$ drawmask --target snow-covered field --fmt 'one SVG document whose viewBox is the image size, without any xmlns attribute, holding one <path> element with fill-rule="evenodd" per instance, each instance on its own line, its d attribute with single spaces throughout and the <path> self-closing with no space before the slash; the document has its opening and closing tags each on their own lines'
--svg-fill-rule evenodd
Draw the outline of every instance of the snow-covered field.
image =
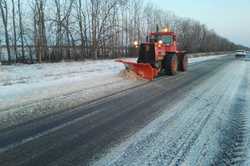
<svg viewBox="0 0 250 166">
<path fill-rule="evenodd" d="M 96 61 L 74 62 L 68 62 L 28 65 L 0 66 L 0 124 L 2 124 L 8 120 L 5 115 L 11 115 L 16 121 L 20 121 L 20 115 L 22 120 L 28 119 L 50 113 L 54 111 L 66 110 L 70 108 L 75 107 L 83 103 L 130 88 L 143 83 L 143 81 L 127 80 L 119 76 L 120 71 L 124 69 L 123 65 L 115 62 L 114 60 L 100 60 Z M 207 57 L 192 58 L 188 61 L 191 63 L 195 63 L 211 59 L 219 58 L 222 56 L 211 56 Z M 129 60 L 133 61 L 136 59 L 131 59 Z M 31 113 L 33 115 L 26 116 Z M 15 116 L 13 117 L 13 111 Z"/>
<path fill-rule="evenodd" d="M 0 108 L 10 105 L 21 103 L 24 101 L 45 98 L 66 93 L 71 92 L 78 89 L 95 87 L 96 86 L 109 83 L 112 83 L 119 80 L 118 74 L 121 69 L 122 71 L 122 65 L 121 65 L 112 61 L 88 61 L 86 62 L 66 62 L 51 64 L 20 65 L 2 66 L 0 70 Z"/>
</svg>

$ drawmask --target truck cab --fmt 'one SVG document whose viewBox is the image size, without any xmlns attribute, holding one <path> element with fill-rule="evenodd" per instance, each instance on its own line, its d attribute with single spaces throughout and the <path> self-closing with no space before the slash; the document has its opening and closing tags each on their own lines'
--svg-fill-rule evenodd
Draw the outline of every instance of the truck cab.
<svg viewBox="0 0 250 166">
<path fill-rule="evenodd" d="M 156 61 L 163 60 L 167 53 L 176 53 L 177 50 L 176 45 L 176 34 L 173 32 L 152 32 L 154 33 L 150 33 L 149 37 L 149 41 L 150 43 L 154 43 L 155 47 L 155 57 Z"/>
</svg>

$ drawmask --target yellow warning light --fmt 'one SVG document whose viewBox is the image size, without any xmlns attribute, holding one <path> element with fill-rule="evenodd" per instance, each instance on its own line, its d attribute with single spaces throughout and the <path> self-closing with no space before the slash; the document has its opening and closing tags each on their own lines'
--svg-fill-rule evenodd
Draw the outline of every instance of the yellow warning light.
<svg viewBox="0 0 250 166">
<path fill-rule="evenodd" d="M 133 44 L 136 48 L 139 46 L 139 42 L 138 41 L 134 41 Z"/>
<path fill-rule="evenodd" d="M 167 27 L 163 29 L 163 32 L 170 32 L 170 28 L 167 28 Z"/>
</svg>

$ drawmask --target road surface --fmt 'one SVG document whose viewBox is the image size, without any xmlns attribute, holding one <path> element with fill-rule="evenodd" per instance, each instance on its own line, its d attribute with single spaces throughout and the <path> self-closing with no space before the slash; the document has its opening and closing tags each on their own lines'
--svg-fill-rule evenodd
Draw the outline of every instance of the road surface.
<svg viewBox="0 0 250 166">
<path fill-rule="evenodd" d="M 250 115 L 249 108 L 250 104 L 249 99 L 250 67 L 249 62 L 238 60 L 231 56 L 227 56 L 219 59 L 196 63 L 191 65 L 188 72 L 179 74 L 173 77 L 161 77 L 154 81 L 121 92 L 111 96 L 82 105 L 74 109 L 61 112 L 21 124 L 0 130 L 0 166 L 21 165 L 25 166 L 68 165 L 74 166 L 79 165 L 218 165 L 249 164 L 249 154 L 248 150 L 250 145 L 248 129 L 250 125 L 249 120 Z"/>
</svg>

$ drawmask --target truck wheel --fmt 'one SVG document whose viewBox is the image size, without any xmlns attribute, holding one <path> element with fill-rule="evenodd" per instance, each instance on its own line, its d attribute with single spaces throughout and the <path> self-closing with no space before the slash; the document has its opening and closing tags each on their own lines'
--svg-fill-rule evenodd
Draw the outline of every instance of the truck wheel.
<svg viewBox="0 0 250 166">
<path fill-rule="evenodd" d="M 169 54 L 165 56 L 164 62 L 164 66 L 165 74 L 169 75 L 173 75 L 177 74 L 177 56 L 174 54 Z"/>
<path fill-rule="evenodd" d="M 182 72 L 183 72 L 187 71 L 188 63 L 188 59 L 187 55 L 179 55 L 178 58 L 178 70 Z"/>
</svg>

